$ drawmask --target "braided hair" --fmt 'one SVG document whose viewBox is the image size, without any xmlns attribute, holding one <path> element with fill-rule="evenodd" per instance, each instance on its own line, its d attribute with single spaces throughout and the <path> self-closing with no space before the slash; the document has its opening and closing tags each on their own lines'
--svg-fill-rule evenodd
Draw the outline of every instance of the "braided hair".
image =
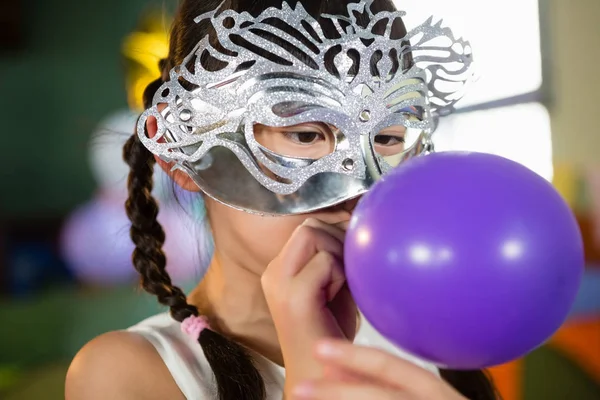
<svg viewBox="0 0 600 400">
<path fill-rule="evenodd" d="M 130 236 L 136 247 L 133 253 L 133 263 L 141 278 L 141 286 L 148 292 L 156 296 L 161 304 L 169 307 L 171 316 L 180 323 L 190 316 L 198 316 L 198 309 L 187 302 L 185 293 L 178 287 L 174 286 L 166 269 L 166 257 L 162 249 L 165 239 L 165 233 L 157 219 L 159 209 L 157 202 L 151 194 L 153 186 L 153 172 L 155 160 L 151 153 L 143 146 L 135 134 L 124 145 L 124 158 L 130 168 L 128 179 L 128 198 L 125 205 L 131 224 Z M 198 340 L 213 371 L 220 400 L 261 400 L 265 398 L 265 389 L 263 380 L 246 349 L 213 330 L 206 329 L 201 332 Z M 150 84 L 144 94 L 145 107 L 149 107 L 152 97 L 163 81 L 159 79 Z"/>
</svg>

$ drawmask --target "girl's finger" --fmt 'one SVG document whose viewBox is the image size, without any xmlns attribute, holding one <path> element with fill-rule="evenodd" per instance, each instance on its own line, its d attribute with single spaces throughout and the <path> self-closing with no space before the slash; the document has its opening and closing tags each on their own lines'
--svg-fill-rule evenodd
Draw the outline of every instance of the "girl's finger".
<svg viewBox="0 0 600 400">
<path fill-rule="evenodd" d="M 343 243 L 345 239 L 345 233 L 347 229 L 347 225 L 348 221 L 341 222 L 335 225 L 328 224 L 322 221 L 315 218 L 308 218 L 304 221 L 303 225 L 323 230 Z"/>
<path fill-rule="evenodd" d="M 325 366 L 323 369 L 323 378 L 324 380 L 332 382 L 360 384 L 366 382 L 364 377 L 346 370 L 341 369 L 334 366 Z"/>
<path fill-rule="evenodd" d="M 326 252 L 333 255 L 342 261 L 343 257 L 343 243 L 331 233 L 336 230 L 321 226 L 317 227 L 318 223 L 313 222 L 309 219 L 305 223 L 298 227 L 281 253 L 283 257 L 282 264 L 286 266 L 284 271 L 280 271 L 289 277 L 296 276 L 311 259 L 317 254 L 321 252 Z"/>
<path fill-rule="evenodd" d="M 299 385 L 294 391 L 292 399 L 297 400 L 330 400 L 334 399 L 355 400 L 363 400 L 367 399 L 380 400 L 408 400 L 412 399 L 408 395 L 397 390 L 383 387 L 379 387 L 367 384 L 358 384 L 323 381 L 311 382 Z"/>
<path fill-rule="evenodd" d="M 326 365 L 330 364 L 362 376 L 373 381 L 399 389 L 414 391 L 420 393 L 426 388 L 439 385 L 439 380 L 434 374 L 403 359 L 377 349 L 353 345 L 347 342 L 326 340 L 319 343 L 316 350 L 316 356 Z"/>
<path fill-rule="evenodd" d="M 300 301 L 309 301 L 320 300 L 318 294 L 323 293 L 326 297 L 327 302 L 331 301 L 342 288 L 346 282 L 343 270 L 343 266 L 337 257 L 325 252 L 320 252 L 308 263 L 304 267 L 296 276 L 291 287 L 292 295 Z"/>
</svg>

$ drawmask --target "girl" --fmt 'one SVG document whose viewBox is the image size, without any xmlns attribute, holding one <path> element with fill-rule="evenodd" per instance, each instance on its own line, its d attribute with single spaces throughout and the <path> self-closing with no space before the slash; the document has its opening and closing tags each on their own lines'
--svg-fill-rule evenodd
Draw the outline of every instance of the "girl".
<svg viewBox="0 0 600 400">
<path fill-rule="evenodd" d="M 408 158 L 429 151 L 434 114 L 450 109 L 459 96 L 434 84 L 439 81 L 464 83 L 470 60 L 466 43 L 454 39 L 450 31 L 428 21 L 409 34 L 390 0 L 348 1 L 344 0 L 308 1 L 183 0 L 172 29 L 169 58 L 162 63 L 163 76 L 147 88 L 138 129 L 125 146 L 124 156 L 131 169 L 126 207 L 132 223 L 131 236 L 136 246 L 132 259 L 145 289 L 170 308 L 170 314 L 157 315 L 125 331 L 105 334 L 88 343 L 74 359 L 67 377 L 66 392 L 67 400 L 122 399 L 383 399 L 424 400 L 495 399 L 494 390 L 482 371 L 442 371 L 395 349 L 359 317 L 343 277 L 343 236 L 358 198 L 388 169 Z M 214 255 L 206 276 L 188 296 L 174 286 L 165 270 L 164 233 L 156 218 L 159 206 L 151 196 L 153 167 L 156 162 L 184 189 L 202 193 L 215 245 Z M 426 45 L 436 37 L 450 40 L 446 47 Z M 422 56 L 420 52 L 436 48 L 438 55 Z M 457 71 L 442 67 L 444 63 L 462 65 Z"/>
</svg>

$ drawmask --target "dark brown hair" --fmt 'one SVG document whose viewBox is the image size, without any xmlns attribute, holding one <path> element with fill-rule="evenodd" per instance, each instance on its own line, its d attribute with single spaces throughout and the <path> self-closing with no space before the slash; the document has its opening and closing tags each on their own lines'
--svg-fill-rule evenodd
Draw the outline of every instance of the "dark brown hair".
<svg viewBox="0 0 600 400">
<path fill-rule="evenodd" d="M 157 220 L 158 208 L 156 200 L 152 197 L 154 158 L 134 134 L 124 146 L 124 158 L 130 167 L 128 182 L 129 197 L 126 202 L 127 213 L 132 223 L 131 237 L 136 247 L 133 254 L 133 262 L 141 277 L 141 285 L 148 292 L 156 296 L 160 303 L 169 307 L 172 317 L 179 322 L 192 315 L 198 315 L 197 307 L 187 303 L 185 292 L 173 285 L 166 269 L 166 258 L 162 249 L 165 239 L 165 233 Z M 266 394 L 264 382 L 245 347 L 212 330 L 203 330 L 198 340 L 213 371 L 220 400 L 263 400 Z M 183 60 L 193 49 L 201 38 L 213 34 L 207 21 L 196 24 L 193 18 L 218 7 L 222 0 L 182 0 L 171 29 L 169 57 L 161 62 L 164 77 L 170 68 L 182 64 Z M 471 400 L 492 400 L 496 398 L 494 389 L 488 377 L 481 371 L 442 371 L 442 376 L 460 392 Z M 331 21 L 320 18 L 321 14 L 347 15 L 348 0 L 304 0 L 302 5 L 314 18 L 322 22 L 325 36 L 334 37 L 338 35 Z M 221 7 L 225 9 L 233 9 L 239 12 L 247 12 L 256 16 L 269 7 L 281 7 L 283 0 L 226 0 Z M 154 95 L 163 82 L 160 77 L 148 86 L 144 94 L 144 103 L 146 108 L 150 107 Z M 395 10 L 391 0 L 374 0 L 372 12 Z M 401 20 L 394 28 L 396 37 L 402 37 L 406 32 Z M 210 63 L 218 61 L 208 59 L 202 64 L 210 70 Z M 289 0 L 289 4 L 294 7 L 298 0 Z M 358 18 L 365 20 L 366 15 Z"/>
</svg>

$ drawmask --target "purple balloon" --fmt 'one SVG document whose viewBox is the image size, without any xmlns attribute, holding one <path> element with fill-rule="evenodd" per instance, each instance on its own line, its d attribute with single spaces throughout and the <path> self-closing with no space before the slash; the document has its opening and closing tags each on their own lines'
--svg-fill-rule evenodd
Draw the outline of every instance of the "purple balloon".
<svg viewBox="0 0 600 400">
<path fill-rule="evenodd" d="M 104 196 L 79 208 L 68 218 L 61 233 L 61 252 L 63 257 L 76 277 L 83 282 L 94 284 L 105 285 L 134 282 L 138 275 L 132 265 L 131 258 L 134 246 L 129 237 L 130 222 L 127 218 L 123 202 L 117 202 L 108 196 Z"/>
<path fill-rule="evenodd" d="M 347 281 L 359 308 L 378 331 L 405 351 L 443 367 L 458 369 L 477 369 L 504 363 L 523 356 L 545 342 L 565 321 L 576 296 L 584 269 L 583 243 L 577 223 L 568 206 L 550 183 L 522 165 L 501 157 L 487 154 L 447 152 L 417 158 L 402 165 L 376 184 L 357 206 L 346 239 L 345 253 Z"/>
</svg>

